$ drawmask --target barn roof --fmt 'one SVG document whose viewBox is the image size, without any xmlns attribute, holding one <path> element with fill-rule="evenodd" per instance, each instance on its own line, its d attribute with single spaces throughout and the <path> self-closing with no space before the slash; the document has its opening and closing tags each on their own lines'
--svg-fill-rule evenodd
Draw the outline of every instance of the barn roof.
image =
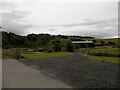
<svg viewBox="0 0 120 90">
<path fill-rule="evenodd" d="M 72 43 L 77 43 L 75 44 L 79 43 L 77 44 L 82 43 L 95 43 L 92 41 L 72 41 Z"/>
</svg>

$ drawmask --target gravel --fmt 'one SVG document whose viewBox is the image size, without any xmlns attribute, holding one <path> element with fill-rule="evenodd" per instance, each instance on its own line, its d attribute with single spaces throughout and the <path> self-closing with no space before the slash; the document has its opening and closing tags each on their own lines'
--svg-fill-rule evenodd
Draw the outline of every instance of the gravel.
<svg viewBox="0 0 120 90">
<path fill-rule="evenodd" d="M 32 66 L 32 67 L 37 69 L 41 71 L 45 74 L 60 80 L 70 85 L 74 88 L 117 88 L 118 86 L 118 82 L 120 81 L 117 81 L 118 77 L 118 64 L 109 63 L 101 62 L 91 61 L 85 56 L 81 55 L 77 52 L 76 51 L 74 55 L 62 57 L 49 59 L 29 60 L 18 60 L 21 62 L 27 65 Z"/>
</svg>

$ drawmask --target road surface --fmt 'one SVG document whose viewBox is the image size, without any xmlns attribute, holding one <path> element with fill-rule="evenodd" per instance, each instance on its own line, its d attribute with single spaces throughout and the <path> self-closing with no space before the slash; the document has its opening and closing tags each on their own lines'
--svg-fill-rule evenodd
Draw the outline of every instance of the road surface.
<svg viewBox="0 0 120 90">
<path fill-rule="evenodd" d="M 2 87 L 5 88 L 70 88 L 72 87 L 58 80 L 56 80 L 41 73 L 40 71 L 33 68 L 25 65 L 20 62 L 19 62 L 16 60 L 3 60 L 3 85 Z"/>
</svg>

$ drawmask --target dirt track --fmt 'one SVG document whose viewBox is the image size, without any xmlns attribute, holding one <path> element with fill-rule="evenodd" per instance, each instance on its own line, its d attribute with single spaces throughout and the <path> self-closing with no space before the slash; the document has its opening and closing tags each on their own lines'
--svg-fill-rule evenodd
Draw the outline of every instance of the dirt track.
<svg viewBox="0 0 120 90">
<path fill-rule="evenodd" d="M 35 68 L 41 71 L 47 75 L 48 75 L 57 79 L 61 80 L 70 85 L 73 87 L 82 88 L 116 88 L 117 86 L 116 81 L 117 83 L 118 69 L 118 65 L 116 64 L 101 62 L 96 62 L 88 60 L 88 58 L 84 56 L 79 54 L 80 53 L 75 53 L 74 55 L 70 56 L 63 57 L 51 59 L 47 59 L 33 60 L 20 60 L 20 62 L 22 62 L 27 65 L 29 65 L 33 68 Z"/>
</svg>

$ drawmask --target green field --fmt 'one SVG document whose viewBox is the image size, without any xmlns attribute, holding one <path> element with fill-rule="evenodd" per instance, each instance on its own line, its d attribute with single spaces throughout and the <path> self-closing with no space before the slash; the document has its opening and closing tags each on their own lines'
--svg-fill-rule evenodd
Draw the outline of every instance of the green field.
<svg viewBox="0 0 120 90">
<path fill-rule="evenodd" d="M 119 58 L 117 57 L 108 57 L 98 56 L 94 56 L 88 55 L 88 58 L 93 61 L 95 61 L 108 62 L 118 64 L 120 64 Z"/>
<path fill-rule="evenodd" d="M 92 49 L 88 48 L 87 49 L 83 48 L 85 49 L 80 49 L 80 52 L 85 55 L 87 55 L 90 60 L 95 61 L 109 62 L 112 63 L 120 64 L 120 61 L 118 60 L 120 56 L 120 51 L 119 50 L 120 48 L 97 48 L 99 49 L 92 48 L 94 49 L 90 48 Z"/>
<path fill-rule="evenodd" d="M 21 54 L 21 56 L 22 56 L 26 59 L 41 59 L 54 58 L 59 57 L 72 55 L 74 53 L 68 52 L 53 52 L 49 53 L 29 53 Z"/>
<path fill-rule="evenodd" d="M 100 43 L 101 40 L 105 42 L 106 43 L 111 42 L 115 42 L 116 44 L 120 44 L 119 40 L 120 42 L 120 38 L 114 38 L 112 39 L 94 39 L 98 42 L 96 43 Z"/>
<path fill-rule="evenodd" d="M 83 48 L 85 49 L 80 49 L 80 52 L 85 54 L 97 56 L 103 56 L 116 57 L 120 57 L 120 49 L 119 51 L 120 48 L 86 48 L 88 49 Z"/>
</svg>

